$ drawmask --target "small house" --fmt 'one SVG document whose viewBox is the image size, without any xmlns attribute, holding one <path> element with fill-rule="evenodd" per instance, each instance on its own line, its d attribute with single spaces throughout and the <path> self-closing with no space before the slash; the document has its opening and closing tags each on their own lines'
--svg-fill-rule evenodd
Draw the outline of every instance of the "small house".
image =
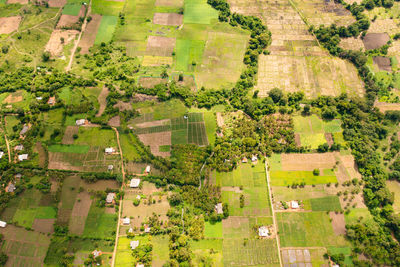
<svg viewBox="0 0 400 267">
<path fill-rule="evenodd" d="M 15 150 L 20 151 L 21 151 L 25 148 L 24 147 L 21 143 L 21 145 L 17 145 L 15 148 Z"/>
<path fill-rule="evenodd" d="M 241 162 L 243 163 L 247 163 L 248 161 L 249 160 L 245 157 L 243 157 Z"/>
<path fill-rule="evenodd" d="M 145 233 L 150 233 L 151 228 L 147 226 L 146 226 L 144 230 Z"/>
<path fill-rule="evenodd" d="M 132 250 L 136 249 L 139 245 L 139 241 L 137 240 L 132 241 L 130 242 L 130 246 Z"/>
<path fill-rule="evenodd" d="M 294 209 L 298 209 L 299 207 L 299 203 L 296 201 L 291 201 L 290 204 L 291 208 Z"/>
<path fill-rule="evenodd" d="M 20 154 L 22 155 L 18 155 L 18 159 L 19 161 L 23 161 L 28 159 L 28 154 Z"/>
<path fill-rule="evenodd" d="M 223 207 L 222 203 L 217 203 L 219 204 L 215 205 L 215 210 L 217 213 L 218 214 L 223 214 Z"/>
<path fill-rule="evenodd" d="M 51 106 L 55 105 L 56 101 L 56 100 L 55 96 L 51 97 L 50 97 L 47 103 L 48 104 Z"/>
<path fill-rule="evenodd" d="M 134 178 L 135 179 L 131 179 L 130 183 L 130 187 L 133 188 L 138 188 L 140 183 L 140 179 Z"/>
<path fill-rule="evenodd" d="M 39 97 L 36 97 L 36 100 L 40 100 L 39 101 L 43 99 L 40 95 Z"/>
<path fill-rule="evenodd" d="M 258 160 L 257 155 L 252 155 L 251 161 L 254 162 L 256 162 Z"/>
<path fill-rule="evenodd" d="M 105 153 L 107 154 L 111 154 L 115 152 L 115 149 L 111 147 L 107 147 L 109 148 L 105 148 Z"/>
<path fill-rule="evenodd" d="M 151 168 L 150 165 L 147 165 L 145 171 L 145 173 L 150 173 Z"/>
<path fill-rule="evenodd" d="M 0 151 L 0 159 L 4 156 L 4 152 L 2 151 Z"/>
<path fill-rule="evenodd" d="M 109 204 L 113 203 L 114 199 L 116 196 L 116 194 L 114 193 L 108 193 L 107 197 L 106 198 L 106 203 Z"/>
<path fill-rule="evenodd" d="M 261 226 L 260 228 L 259 226 L 258 233 L 260 237 L 268 237 L 269 235 L 269 231 L 267 227 L 265 226 Z"/>
<path fill-rule="evenodd" d="M 7 224 L 6 222 L 2 221 L 0 221 L 0 227 L 5 228 Z"/>
<path fill-rule="evenodd" d="M 99 250 L 94 250 L 92 253 L 94 257 L 94 258 L 98 257 L 102 255 L 102 252 Z"/>
<path fill-rule="evenodd" d="M 86 121 L 85 119 L 78 119 L 80 120 L 76 120 L 76 125 L 79 126 L 85 125 Z"/>
<path fill-rule="evenodd" d="M 140 197 L 142 196 L 138 195 L 137 194 L 136 199 L 140 200 L 142 198 Z"/>
<path fill-rule="evenodd" d="M 108 172 L 109 171 L 113 170 L 113 165 L 108 165 L 107 170 L 108 168 Z"/>
<path fill-rule="evenodd" d="M 123 219 L 123 225 L 130 225 L 130 218 L 127 217 Z"/>
<path fill-rule="evenodd" d="M 144 264 L 139 264 L 139 263 L 135 266 L 138 267 L 144 267 Z"/>
<path fill-rule="evenodd" d="M 20 135 L 24 135 L 29 129 L 28 125 L 25 124 L 23 127 L 24 128 L 20 131 Z"/>
<path fill-rule="evenodd" d="M 129 228 L 128 233 L 133 233 L 133 228 Z"/>
<path fill-rule="evenodd" d="M 15 178 L 19 179 L 22 178 L 22 174 L 21 173 L 17 173 L 15 176 Z"/>
<path fill-rule="evenodd" d="M 12 183 L 10 183 L 6 189 L 6 193 L 7 192 L 11 193 L 15 191 L 16 188 L 14 184 Z"/>
</svg>

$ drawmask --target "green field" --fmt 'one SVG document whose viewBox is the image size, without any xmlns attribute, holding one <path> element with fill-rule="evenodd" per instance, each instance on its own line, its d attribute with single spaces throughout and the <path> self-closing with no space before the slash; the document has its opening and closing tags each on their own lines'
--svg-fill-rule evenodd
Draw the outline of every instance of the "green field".
<svg viewBox="0 0 400 267">
<path fill-rule="evenodd" d="M 124 6 L 124 2 L 118 1 L 98 0 L 93 0 L 92 3 L 92 13 L 94 14 L 98 14 L 106 16 L 118 16 L 121 11 L 122 11 Z"/>
<path fill-rule="evenodd" d="M 213 266 L 220 267 L 224 266 L 222 260 L 223 256 L 222 245 L 222 240 L 214 239 L 206 239 L 198 241 L 191 241 L 190 246 L 192 250 L 194 255 L 193 262 L 196 266 Z M 210 265 L 205 265 L 204 262 L 208 263 Z"/>
<path fill-rule="evenodd" d="M 281 246 L 284 247 L 314 247 L 339 246 L 346 245 L 344 238 L 335 234 L 329 219 L 329 215 L 324 212 L 284 212 L 282 213 L 276 213 L 279 231 Z"/>
<path fill-rule="evenodd" d="M 398 181 L 392 180 L 394 181 L 387 181 L 386 183 L 389 190 L 394 193 L 394 200 L 393 207 L 395 212 L 400 212 L 400 184 Z"/>
<path fill-rule="evenodd" d="M 223 186 L 229 186 L 260 187 L 266 187 L 266 177 L 264 169 L 264 165 L 260 160 L 256 165 L 248 164 L 242 164 L 231 172 L 220 172 L 222 173 L 217 172 L 216 177 L 216 181 L 218 185 Z"/>
<path fill-rule="evenodd" d="M 115 16 L 102 16 L 101 22 L 96 36 L 95 43 L 96 44 L 101 44 L 102 42 L 107 43 L 111 41 L 112 40 L 115 29 L 116 26 L 118 22 L 118 18 Z"/>
<path fill-rule="evenodd" d="M 67 3 L 63 8 L 62 14 L 67 15 L 78 16 L 81 8 L 81 4 L 77 3 Z"/>
<path fill-rule="evenodd" d="M 198 63 L 196 62 L 201 62 L 204 50 L 205 45 L 205 41 L 201 40 L 178 39 L 176 42 L 175 52 L 176 50 L 176 64 L 175 69 L 181 71 L 188 71 L 194 68 L 192 64 L 193 62 Z"/>
<path fill-rule="evenodd" d="M 218 17 L 218 12 L 209 5 L 208 5 L 206 0 L 187 0 L 185 1 L 184 12 L 185 16 L 184 17 L 184 23 L 187 24 L 192 24 L 190 23 L 199 24 L 210 24 L 213 19 L 217 19 Z"/>
<path fill-rule="evenodd" d="M 75 144 L 80 145 L 96 146 L 103 147 L 112 147 L 116 148 L 117 146 L 116 138 L 115 133 L 113 130 L 109 129 L 102 129 L 98 127 L 84 128 L 86 127 L 80 127 L 79 130 L 78 137 L 74 142 Z"/>
<path fill-rule="evenodd" d="M 111 214 L 105 213 L 105 209 L 97 207 L 96 203 L 92 203 L 86 221 L 83 236 L 87 237 L 96 238 L 112 238 L 115 234 L 116 225 L 118 217 L 116 214 Z"/>
<path fill-rule="evenodd" d="M 312 185 L 332 183 L 336 183 L 337 179 L 335 175 L 320 175 L 318 176 L 314 175 L 312 171 L 270 171 L 271 183 L 272 186 L 288 186 L 294 183 L 298 184 L 303 182 L 307 185 Z M 328 173 L 331 172 L 327 170 Z"/>
<path fill-rule="evenodd" d="M 55 152 L 74 153 L 81 153 L 86 154 L 89 150 L 90 147 L 87 145 L 66 145 L 56 144 L 48 147 L 48 151 L 51 152 Z"/>
<path fill-rule="evenodd" d="M 311 209 L 314 211 L 340 211 L 341 209 L 341 207 L 339 199 L 337 196 L 329 196 L 321 198 L 316 198 L 310 199 L 311 205 Z"/>
<path fill-rule="evenodd" d="M 369 222 L 373 222 L 373 218 L 371 214 L 367 208 L 352 208 L 354 209 L 350 209 L 350 212 L 345 214 L 345 218 L 346 224 L 349 224 L 358 223 L 359 221 L 364 223 Z"/>
<path fill-rule="evenodd" d="M 204 233 L 205 238 L 222 238 L 222 224 L 223 223 L 219 222 L 212 224 L 209 222 L 205 222 L 205 226 Z"/>
</svg>

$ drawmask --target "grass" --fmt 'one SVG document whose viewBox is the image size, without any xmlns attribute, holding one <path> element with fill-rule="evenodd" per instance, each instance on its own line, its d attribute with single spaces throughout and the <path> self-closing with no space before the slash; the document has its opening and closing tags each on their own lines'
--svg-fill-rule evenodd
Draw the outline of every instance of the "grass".
<svg viewBox="0 0 400 267">
<path fill-rule="evenodd" d="M 154 266 L 162 266 L 165 262 L 169 260 L 169 237 L 165 235 L 158 235 L 152 237 L 153 250 L 152 252 L 153 258 L 153 262 L 152 262 Z"/>
<path fill-rule="evenodd" d="M 63 7 L 62 14 L 67 15 L 78 16 L 81 8 L 81 4 L 75 3 L 68 3 Z"/>
<path fill-rule="evenodd" d="M 223 266 L 222 244 L 222 240 L 214 239 L 205 239 L 203 240 L 190 242 L 190 247 L 193 252 L 194 256 L 192 260 L 195 266 Z M 208 265 L 204 264 L 208 262 Z"/>
<path fill-rule="evenodd" d="M 103 16 L 96 36 L 95 43 L 96 44 L 101 44 L 102 42 L 107 43 L 111 41 L 112 40 L 115 29 L 116 26 L 118 22 L 118 18 L 115 16 Z"/>
<path fill-rule="evenodd" d="M 75 144 L 84 145 L 104 147 L 114 147 L 114 149 L 117 145 L 115 133 L 113 130 L 109 129 L 103 129 L 96 127 L 87 128 L 83 127 L 80 127 L 79 130 L 78 138 L 74 141 Z"/>
<path fill-rule="evenodd" d="M 229 191 L 222 191 L 222 199 L 224 203 L 228 203 L 229 208 L 229 212 L 231 216 L 247 216 L 251 215 L 258 216 L 266 216 L 271 215 L 271 211 L 270 204 L 268 198 L 268 189 L 263 187 L 250 187 L 245 189 L 240 193 Z M 240 195 L 244 194 L 245 204 L 243 208 L 240 207 Z"/>
<path fill-rule="evenodd" d="M 216 117 L 213 112 L 204 112 L 204 119 L 206 131 L 207 136 L 209 144 L 213 145 L 215 144 L 216 136 L 216 132 L 217 126 Z"/>
<path fill-rule="evenodd" d="M 154 120 L 158 120 L 176 118 L 182 116 L 187 112 L 187 108 L 185 106 L 182 101 L 175 99 L 169 101 L 163 102 L 162 103 L 155 106 L 154 107 Z"/>
<path fill-rule="evenodd" d="M 175 69 L 181 71 L 187 71 L 192 70 L 194 66 L 191 64 L 194 62 L 198 63 L 201 62 L 204 51 L 205 41 L 201 40 L 179 39 L 177 39 L 175 48 L 176 54 Z"/>
<path fill-rule="evenodd" d="M 137 147 L 136 144 L 135 139 L 134 137 L 133 139 L 131 134 L 120 134 L 120 138 L 121 146 L 123 152 L 124 158 L 128 160 L 129 161 L 137 161 L 141 159 L 140 152 Z"/>
<path fill-rule="evenodd" d="M 281 155 L 279 154 L 272 154 L 270 158 L 268 160 L 268 165 L 270 168 L 270 170 L 279 171 L 283 170 L 282 169 L 281 159 Z"/>
<path fill-rule="evenodd" d="M 264 168 L 264 164 L 260 161 L 255 165 L 249 164 L 240 164 L 236 169 L 231 172 L 223 172 L 221 173 L 217 172 L 216 179 L 218 185 L 223 186 L 234 186 L 241 187 L 239 186 L 250 187 L 266 187 L 266 178 Z M 252 173 L 252 175 L 248 174 Z"/>
<path fill-rule="evenodd" d="M 17 118 L 16 116 L 6 116 L 5 121 L 6 119 L 6 130 L 8 134 L 12 134 L 14 131 L 13 132 L 13 127 L 20 124 L 20 122 Z"/>
<path fill-rule="evenodd" d="M 218 17 L 218 11 L 214 9 L 209 5 L 208 5 L 206 0 L 187 0 L 189 1 L 185 1 L 184 12 L 185 16 L 184 17 L 184 23 L 187 24 L 210 24 L 213 19 L 217 19 Z"/>
<path fill-rule="evenodd" d="M 400 212 L 400 183 L 397 181 L 387 181 L 386 183 L 389 190 L 394 193 L 394 200 L 393 207 L 395 212 Z"/>
<path fill-rule="evenodd" d="M 188 131 L 187 129 L 184 129 L 180 130 L 175 130 L 171 132 L 171 143 L 172 145 L 181 144 L 187 144 L 188 142 Z"/>
<path fill-rule="evenodd" d="M 314 211 L 340 211 L 341 209 L 341 207 L 339 199 L 337 196 L 329 196 L 321 198 L 316 198 L 310 199 L 311 205 L 311 209 Z"/>
<path fill-rule="evenodd" d="M 70 145 L 54 144 L 56 145 L 51 145 L 48 147 L 48 151 L 51 152 L 56 152 L 71 153 L 75 153 L 86 154 L 89 150 L 90 147 L 87 145 Z"/>
<path fill-rule="evenodd" d="M 372 216 L 367 208 L 357 208 L 353 209 L 350 209 L 350 212 L 346 214 L 345 213 L 345 218 L 346 224 L 351 224 L 360 222 L 364 223 L 373 221 L 373 217 Z"/>
<path fill-rule="evenodd" d="M 122 11 L 124 6 L 124 2 L 118 1 L 97 0 L 96 0 L 92 0 L 92 13 L 94 14 L 98 14 L 108 16 L 118 16 L 121 11 Z"/>
<path fill-rule="evenodd" d="M 284 247 L 312 247 L 319 246 L 323 247 L 330 246 L 340 246 L 347 245 L 343 237 L 335 235 L 330 221 L 329 216 L 326 212 L 293 212 L 291 213 L 277 213 L 277 218 L 280 238 L 281 246 Z"/>
<path fill-rule="evenodd" d="M 216 224 L 212 224 L 209 222 L 205 222 L 204 234 L 205 238 L 222 238 L 222 223 L 220 222 L 214 223 Z"/>
<path fill-rule="evenodd" d="M 87 237 L 96 238 L 112 238 L 115 234 L 115 225 L 117 222 L 117 215 L 113 214 L 109 214 L 105 213 L 105 209 L 96 206 L 96 203 L 92 203 L 86 220 L 84 232 L 83 236 Z"/>
<path fill-rule="evenodd" d="M 18 14 L 20 9 L 22 6 L 19 4 L 5 4 L 6 0 L 2 0 L 0 3 L 0 17 L 6 17 L 13 16 Z"/>
<path fill-rule="evenodd" d="M 159 151 L 162 152 L 169 152 L 171 150 L 171 146 L 169 145 L 161 145 L 163 146 L 159 146 Z"/>
<path fill-rule="evenodd" d="M 294 183 L 299 183 L 303 182 L 307 185 L 312 185 L 332 183 L 336 183 L 337 181 L 336 176 L 332 175 L 325 175 L 315 176 L 312 171 L 270 171 L 271 181 L 271 186 L 288 186 Z"/>
</svg>

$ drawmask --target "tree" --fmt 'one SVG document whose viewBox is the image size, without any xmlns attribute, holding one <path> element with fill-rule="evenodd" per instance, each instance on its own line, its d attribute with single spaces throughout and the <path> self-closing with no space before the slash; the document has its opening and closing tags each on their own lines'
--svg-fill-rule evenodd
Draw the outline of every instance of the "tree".
<svg viewBox="0 0 400 267">
<path fill-rule="evenodd" d="M 3 252 L 1 252 L 0 255 L 0 264 L 1 266 L 5 266 L 5 265 L 8 260 L 8 255 Z"/>
<path fill-rule="evenodd" d="M 315 176 L 319 176 L 320 174 L 320 170 L 318 169 L 314 169 L 313 172 L 314 177 Z"/>
<path fill-rule="evenodd" d="M 274 103 L 278 103 L 282 98 L 284 94 L 283 94 L 282 90 L 278 89 L 279 88 L 276 88 L 272 89 L 269 93 L 269 95 L 272 99 Z"/>
<path fill-rule="evenodd" d="M 42 55 L 42 61 L 44 62 L 48 62 L 50 60 L 50 56 L 51 56 L 49 52 L 47 51 L 45 52 L 43 52 Z"/>
</svg>

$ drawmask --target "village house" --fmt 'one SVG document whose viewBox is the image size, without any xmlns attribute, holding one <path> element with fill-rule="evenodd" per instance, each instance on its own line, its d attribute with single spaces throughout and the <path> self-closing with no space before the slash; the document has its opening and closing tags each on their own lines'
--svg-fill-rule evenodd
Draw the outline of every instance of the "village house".
<svg viewBox="0 0 400 267">
<path fill-rule="evenodd" d="M 18 144 L 15 148 L 15 150 L 20 151 L 21 151 L 25 148 L 24 147 L 21 143 L 19 146 Z"/>
<path fill-rule="evenodd" d="M 261 226 L 260 228 L 259 226 L 258 233 L 260 237 L 268 237 L 269 235 L 269 231 L 267 227 L 265 226 Z"/>
<path fill-rule="evenodd" d="M 39 97 L 36 97 L 36 100 L 40 100 L 39 101 L 43 99 L 40 95 Z"/>
<path fill-rule="evenodd" d="M 257 159 L 257 155 L 252 155 L 251 161 L 253 162 L 257 162 L 258 158 Z"/>
<path fill-rule="evenodd" d="M 245 157 L 242 158 L 242 163 L 247 163 L 248 161 L 249 160 Z"/>
<path fill-rule="evenodd" d="M 140 183 L 140 179 L 134 178 L 135 179 L 131 179 L 130 183 L 130 187 L 133 188 L 138 188 Z"/>
<path fill-rule="evenodd" d="M 146 233 L 150 233 L 151 228 L 147 226 L 145 226 L 144 231 Z"/>
<path fill-rule="evenodd" d="M 108 193 L 107 197 L 106 198 L 106 203 L 109 204 L 113 203 L 114 199 L 116 196 L 116 194 L 114 193 Z"/>
<path fill-rule="evenodd" d="M 5 228 L 7 224 L 6 222 L 2 221 L 0 221 L 0 227 Z"/>
<path fill-rule="evenodd" d="M 139 264 L 139 263 L 135 266 L 138 267 L 144 267 L 144 264 Z"/>
<path fill-rule="evenodd" d="M 109 148 L 105 148 L 105 153 L 108 154 L 113 154 L 115 151 L 115 149 L 111 147 L 107 147 Z"/>
<path fill-rule="evenodd" d="M 21 136 L 25 134 L 29 129 L 29 126 L 25 124 L 23 127 L 23 128 L 20 132 L 20 134 Z"/>
<path fill-rule="evenodd" d="M 15 191 L 16 188 L 14 184 L 12 183 L 11 183 L 7 186 L 6 191 L 7 192 L 11 193 Z"/>
<path fill-rule="evenodd" d="M 217 213 L 218 214 L 223 214 L 223 207 L 222 203 L 217 203 L 219 204 L 215 205 L 215 210 Z"/>
<path fill-rule="evenodd" d="M 51 97 L 50 97 L 47 103 L 48 104 L 51 106 L 55 105 L 56 101 L 56 100 L 55 96 Z"/>
<path fill-rule="evenodd" d="M 4 152 L 2 151 L 0 151 L 0 159 L 4 156 Z"/>
<path fill-rule="evenodd" d="M 133 240 L 135 241 L 131 241 L 130 244 L 131 249 L 133 250 L 139 246 L 139 241 L 137 240 Z"/>
<path fill-rule="evenodd" d="M 147 165 L 146 169 L 145 170 L 146 173 L 150 173 L 151 168 L 150 165 Z"/>
<path fill-rule="evenodd" d="M 102 255 L 102 252 L 99 250 L 94 250 L 92 253 L 94 257 L 94 258 L 98 257 Z"/>
<path fill-rule="evenodd" d="M 108 168 L 108 172 L 109 171 L 113 170 L 113 165 L 108 165 L 107 170 Z"/>
<path fill-rule="evenodd" d="M 85 125 L 86 121 L 86 119 L 78 119 L 80 120 L 76 120 L 76 125 L 79 126 Z"/>
<path fill-rule="evenodd" d="M 18 159 L 19 161 L 23 161 L 28 159 L 28 154 L 20 154 L 22 155 L 18 155 Z"/>
<path fill-rule="evenodd" d="M 130 218 L 127 217 L 123 219 L 123 225 L 129 225 L 130 223 Z"/>
<path fill-rule="evenodd" d="M 299 203 L 296 201 L 291 201 L 290 203 L 290 207 L 293 209 L 298 209 L 299 207 Z"/>
</svg>

